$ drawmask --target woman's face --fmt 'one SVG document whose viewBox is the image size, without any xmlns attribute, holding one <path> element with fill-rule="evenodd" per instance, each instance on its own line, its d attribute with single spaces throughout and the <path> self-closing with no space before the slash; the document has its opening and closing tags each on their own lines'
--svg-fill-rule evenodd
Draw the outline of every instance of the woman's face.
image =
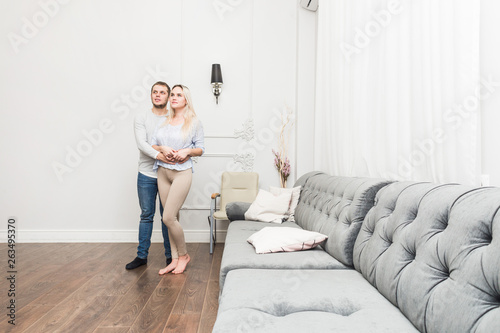
<svg viewBox="0 0 500 333">
<path fill-rule="evenodd" d="M 183 91 L 180 87 L 175 87 L 171 92 L 169 102 L 170 100 L 170 104 L 173 109 L 181 109 L 185 107 L 187 103 L 186 102 Z"/>
</svg>

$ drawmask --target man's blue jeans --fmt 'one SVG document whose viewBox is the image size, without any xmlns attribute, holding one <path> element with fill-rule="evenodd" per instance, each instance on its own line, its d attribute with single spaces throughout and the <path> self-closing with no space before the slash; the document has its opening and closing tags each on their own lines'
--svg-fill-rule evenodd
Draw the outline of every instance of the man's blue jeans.
<svg viewBox="0 0 500 333">
<path fill-rule="evenodd" d="M 158 191 L 157 179 L 146 176 L 142 173 L 138 173 L 137 184 L 139 202 L 141 210 L 139 230 L 139 243 L 137 253 L 137 257 L 145 260 L 148 256 L 149 248 L 150 248 L 156 204 L 156 199 Z M 168 230 L 162 220 L 162 232 L 164 241 L 165 255 L 167 258 L 171 258 L 170 242 L 169 241 Z M 163 215 L 163 207 L 160 199 L 160 211 L 162 217 Z"/>
</svg>

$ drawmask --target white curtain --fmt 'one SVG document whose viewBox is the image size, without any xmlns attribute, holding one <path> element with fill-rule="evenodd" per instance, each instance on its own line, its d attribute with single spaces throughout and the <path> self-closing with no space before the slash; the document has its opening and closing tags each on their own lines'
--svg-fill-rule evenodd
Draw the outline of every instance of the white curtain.
<svg viewBox="0 0 500 333">
<path fill-rule="evenodd" d="M 480 177 L 480 102 L 488 93 L 488 78 L 479 78 L 479 0 L 322 0 L 318 10 L 318 44 L 315 121 L 314 168 L 336 175 L 381 177 L 402 180 L 417 180 L 439 182 L 455 182 L 478 185 Z"/>
</svg>

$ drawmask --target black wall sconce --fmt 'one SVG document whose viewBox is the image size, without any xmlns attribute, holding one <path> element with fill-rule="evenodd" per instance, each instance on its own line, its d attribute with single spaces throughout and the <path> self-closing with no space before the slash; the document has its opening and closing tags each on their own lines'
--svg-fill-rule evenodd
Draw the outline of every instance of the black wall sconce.
<svg viewBox="0 0 500 333">
<path fill-rule="evenodd" d="M 212 64 L 211 81 L 212 86 L 213 84 L 213 93 L 216 98 L 216 104 L 218 104 L 218 98 L 220 94 L 222 89 L 221 86 L 223 83 L 221 68 L 220 64 Z"/>
</svg>

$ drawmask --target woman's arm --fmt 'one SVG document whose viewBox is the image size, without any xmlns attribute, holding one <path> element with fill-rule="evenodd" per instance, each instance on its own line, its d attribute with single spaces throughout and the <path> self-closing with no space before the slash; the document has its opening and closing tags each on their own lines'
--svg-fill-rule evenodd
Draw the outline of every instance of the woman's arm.
<svg viewBox="0 0 500 333">
<path fill-rule="evenodd" d="M 177 161 L 187 160 L 190 157 L 200 156 L 203 154 L 203 150 L 200 148 L 185 148 L 178 150 L 175 154 L 174 152 L 173 158 Z"/>
<path fill-rule="evenodd" d="M 171 149 L 173 148 L 167 146 L 163 146 L 153 145 L 152 147 L 156 150 L 163 154 L 168 158 L 172 156 L 176 151 L 177 150 Z"/>
</svg>

